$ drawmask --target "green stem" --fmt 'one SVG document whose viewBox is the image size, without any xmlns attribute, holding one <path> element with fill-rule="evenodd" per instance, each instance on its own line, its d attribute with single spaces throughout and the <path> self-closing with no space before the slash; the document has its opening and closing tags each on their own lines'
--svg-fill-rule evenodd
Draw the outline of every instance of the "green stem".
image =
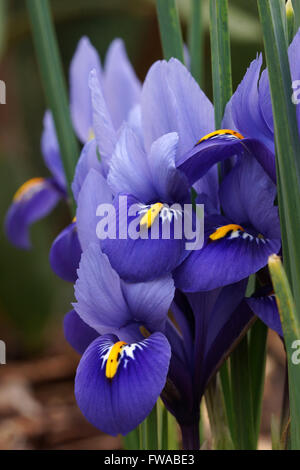
<svg viewBox="0 0 300 470">
<path fill-rule="evenodd" d="M 153 409 L 147 418 L 146 422 L 147 424 L 147 450 L 158 450 L 158 428 L 157 409 L 157 405 L 155 405 Z"/>
<path fill-rule="evenodd" d="M 226 105 L 232 94 L 231 52 L 230 51 L 230 39 L 228 21 L 228 0 L 210 0 L 210 31 L 211 43 L 212 65 L 213 89 L 215 116 L 215 121 L 216 129 L 220 129 Z"/>
<path fill-rule="evenodd" d="M 273 254 L 269 259 L 269 267 L 276 296 L 280 316 L 283 330 L 285 345 L 287 353 L 288 365 L 289 387 L 291 422 L 291 445 L 293 450 L 300 450 L 300 389 L 299 354 L 298 354 L 300 343 L 300 323 L 298 318 L 294 301 L 288 280 L 280 258 Z"/>
<path fill-rule="evenodd" d="M 253 420 L 254 422 L 255 442 L 256 446 L 257 446 L 259 435 L 261 418 L 262 402 L 264 385 L 266 358 L 266 345 L 268 328 L 258 319 L 251 328 L 249 335 L 250 336 L 249 343 L 249 366 L 251 375 Z"/>
<path fill-rule="evenodd" d="M 213 448 L 216 450 L 233 450 L 233 445 L 232 440 L 229 429 L 227 423 L 225 405 L 220 382 L 217 374 L 216 376 L 212 378 L 206 390 L 205 395 L 205 401 L 209 418 L 212 433 L 213 441 Z"/>
<path fill-rule="evenodd" d="M 59 51 L 48 0 L 27 0 L 27 5 L 32 27 L 33 37 L 42 78 L 48 104 L 52 112 L 54 120 L 60 147 L 63 164 L 68 185 L 70 199 L 73 201 L 71 186 L 77 161 L 79 156 L 79 147 L 72 126 L 70 115 L 65 81 Z"/>
<path fill-rule="evenodd" d="M 137 428 L 125 436 L 123 437 L 124 447 L 127 450 L 139 450 L 139 429 Z"/>
<path fill-rule="evenodd" d="M 162 403 L 161 422 L 161 449 L 163 450 L 167 450 L 169 449 L 168 444 L 168 412 L 165 406 Z"/>
<path fill-rule="evenodd" d="M 203 6 L 201 1 L 197 0 L 191 0 L 191 13 L 189 33 L 189 50 L 191 61 L 191 72 L 193 76 L 203 89 L 204 74 L 203 65 L 204 59 L 203 55 L 204 49 L 204 35 L 202 13 Z"/>
<path fill-rule="evenodd" d="M 256 450 L 255 440 L 253 414 L 252 403 L 253 405 L 251 377 L 248 350 L 248 345 L 247 334 L 241 341 L 237 347 L 233 352 L 231 356 L 231 369 L 232 391 L 235 408 L 235 444 L 237 449 L 242 450 Z"/>
<path fill-rule="evenodd" d="M 176 6 L 175 0 L 156 0 L 156 3 L 158 19 L 164 57 L 167 61 L 172 57 L 179 59 L 183 64 L 184 62 L 183 43 L 181 30 L 178 13 Z"/>
<path fill-rule="evenodd" d="M 235 441 L 235 437 L 234 435 L 235 431 L 234 424 L 234 408 L 232 396 L 229 367 L 229 361 L 225 361 L 220 370 L 220 376 L 226 412 L 226 414 L 231 436 L 233 441 Z"/>
</svg>

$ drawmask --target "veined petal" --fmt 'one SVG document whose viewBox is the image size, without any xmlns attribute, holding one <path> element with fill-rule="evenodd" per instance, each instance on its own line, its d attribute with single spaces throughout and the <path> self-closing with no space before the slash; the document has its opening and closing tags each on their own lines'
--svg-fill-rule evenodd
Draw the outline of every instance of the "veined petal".
<svg viewBox="0 0 300 470">
<path fill-rule="evenodd" d="M 103 333 L 103 328 L 119 329 L 133 321 L 129 308 L 125 300 L 119 276 L 111 266 L 106 255 L 101 252 L 100 246 L 92 244 L 83 252 L 78 271 L 78 278 L 75 285 L 75 296 L 77 301 L 74 305 L 75 310 L 80 316 L 84 322 L 101 334 Z"/>
<path fill-rule="evenodd" d="M 192 185 L 207 173 L 212 166 L 227 159 L 236 155 L 241 156 L 251 154 L 261 165 L 275 184 L 276 182 L 276 167 L 274 154 L 260 141 L 256 139 L 240 139 L 233 136 L 220 134 L 212 138 L 208 138 L 200 142 L 178 160 L 176 166 L 180 170 L 186 175 L 191 185 Z"/>
<path fill-rule="evenodd" d="M 28 181 L 19 188 L 7 213 L 5 220 L 5 228 L 6 234 L 11 243 L 20 248 L 25 249 L 29 249 L 31 245 L 29 237 L 29 230 L 31 225 L 35 222 L 46 216 L 56 205 L 62 196 L 61 192 L 56 188 L 51 179 L 39 178 L 35 178 Z"/>
<path fill-rule="evenodd" d="M 186 177 L 180 170 L 176 169 L 175 164 L 179 138 L 177 133 L 169 133 L 157 139 L 152 145 L 148 157 L 148 161 L 153 183 L 156 193 L 156 197 L 163 201 L 180 201 L 189 199 L 189 185 Z"/>
<path fill-rule="evenodd" d="M 211 228 L 211 234 L 218 230 L 218 227 L 228 227 L 221 236 L 213 240 L 207 238 L 203 248 L 197 251 L 193 251 L 187 259 L 175 270 L 174 274 L 175 286 L 187 292 L 205 291 L 228 285 L 239 281 L 258 271 L 267 264 L 268 258 L 272 253 L 278 253 L 281 245 L 280 239 L 266 239 L 239 229 L 238 226 L 232 226 L 230 222 L 224 223 L 224 218 L 220 218 L 220 224 L 215 224 L 215 230 L 210 224 L 211 217 L 208 217 L 205 223 Z"/>
<path fill-rule="evenodd" d="M 128 125 L 124 125 L 119 138 L 112 158 L 110 164 L 110 168 L 107 180 L 115 195 L 121 192 L 133 194 L 140 200 L 146 203 L 153 200 L 155 197 L 156 193 L 152 183 L 152 177 L 149 168 L 146 155 L 139 138 Z"/>
<path fill-rule="evenodd" d="M 130 283 L 122 282 L 122 287 L 127 304 L 133 317 L 150 331 L 164 331 L 167 318 L 168 311 L 173 300 L 175 290 L 174 285 L 174 281 L 170 275 L 163 278 L 148 282 L 136 283 Z"/>
<path fill-rule="evenodd" d="M 252 61 L 242 81 L 233 95 L 226 110 L 223 125 L 226 129 L 228 123 L 227 120 L 232 124 L 232 119 L 235 124 L 234 128 L 244 135 L 245 137 L 258 139 L 262 142 L 274 153 L 274 136 L 265 121 L 261 112 L 259 100 L 259 92 L 258 87 L 262 62 L 262 54 L 256 60 Z M 228 113 L 230 113 L 230 117 L 228 119 Z"/>
<path fill-rule="evenodd" d="M 46 111 L 43 122 L 44 127 L 41 140 L 41 147 L 45 163 L 49 170 L 52 174 L 54 178 L 61 188 L 66 190 L 66 180 L 63 166 L 60 153 L 60 150 L 57 138 L 56 131 L 52 115 L 50 111 Z"/>
<path fill-rule="evenodd" d="M 245 155 L 239 159 L 234 167 L 224 179 L 220 187 L 220 199 L 222 207 L 226 216 L 240 225 L 253 227 L 266 238 L 275 238 L 280 239 L 280 228 L 278 210 L 274 205 L 275 198 L 277 193 L 276 186 L 255 158 L 250 155 Z"/>
<path fill-rule="evenodd" d="M 76 223 L 72 223 L 64 229 L 57 237 L 52 244 L 49 257 L 51 268 L 59 277 L 68 282 L 74 283 L 77 278 L 77 269 L 79 266 L 82 250 L 78 238 Z"/>
<path fill-rule="evenodd" d="M 76 166 L 74 179 L 72 185 L 72 189 L 76 202 L 78 199 L 79 193 L 81 189 L 86 177 L 88 174 L 90 169 L 93 169 L 104 176 L 105 176 L 105 172 L 103 166 L 98 157 L 97 152 L 97 147 L 96 140 L 94 139 L 85 144 L 82 150 L 80 157 Z"/>
<path fill-rule="evenodd" d="M 99 335 L 96 331 L 87 325 L 73 309 L 65 315 L 64 320 L 64 334 L 66 339 L 75 351 L 82 355 L 87 348 Z"/>
<path fill-rule="evenodd" d="M 114 150 L 117 138 L 116 130 L 113 125 L 104 95 L 97 75 L 97 71 L 94 69 L 90 72 L 89 79 L 89 85 L 91 92 L 93 112 L 93 126 L 96 139 L 102 162 L 108 163 L 110 160 Z"/>
<path fill-rule="evenodd" d="M 83 37 L 79 42 L 70 66 L 70 103 L 73 125 L 80 140 L 84 143 L 88 141 L 93 129 L 93 115 L 91 98 L 91 94 L 88 83 L 89 83 L 89 74 L 94 68 L 98 80 L 101 81 L 102 73 L 100 59 L 96 50 L 92 45 L 87 37 Z"/>
<path fill-rule="evenodd" d="M 268 75 L 268 70 L 266 69 L 262 72 L 259 84 L 259 103 L 260 107 L 264 120 L 269 128 L 271 134 L 274 139 L 274 124 L 272 106 L 271 94 L 270 89 Z M 270 142 L 269 148 L 274 152 L 274 141 L 272 146 Z"/>
<path fill-rule="evenodd" d="M 141 85 L 127 56 L 124 43 L 121 39 L 115 39 L 111 44 L 107 52 L 104 70 L 104 92 L 106 101 L 109 109 L 113 124 L 115 129 L 119 129 L 124 121 L 128 119 L 129 111 L 140 101 Z"/>
<path fill-rule="evenodd" d="M 210 380 L 239 341 L 247 331 L 253 322 L 254 318 L 252 313 L 245 301 L 242 301 L 226 320 L 223 326 L 219 331 L 215 339 L 206 354 L 205 363 L 205 371 L 203 371 L 202 384 L 202 388 L 201 392 L 203 393 Z M 222 310 L 220 310 L 218 315 L 222 315 Z"/>
<path fill-rule="evenodd" d="M 172 132 L 177 132 L 179 136 L 179 145 L 178 152 L 179 156 L 186 152 L 193 147 L 200 137 L 212 131 L 214 127 L 213 107 L 211 103 L 202 91 L 185 66 L 175 59 L 171 59 L 169 62 L 163 61 L 158 61 L 150 68 L 143 86 L 141 102 L 142 110 L 142 122 L 145 139 L 146 150 L 149 151 L 151 146 L 154 141 L 163 135 Z"/>
<path fill-rule="evenodd" d="M 213 213 L 220 213 L 219 192 L 219 187 L 218 166 L 214 165 L 203 177 L 194 184 L 194 188 L 198 195 L 196 202 L 199 203 L 204 203 L 205 209 L 206 214 Z"/>
<path fill-rule="evenodd" d="M 110 188 L 109 188 L 105 179 L 99 172 L 92 168 L 86 177 L 78 197 L 77 218 L 77 227 L 79 240 L 82 248 L 84 250 L 92 243 L 99 243 L 99 240 L 97 236 L 97 225 L 99 221 L 99 217 L 97 215 L 97 208 L 102 204 L 112 204 L 112 194 Z"/>
<path fill-rule="evenodd" d="M 182 228 L 182 235 L 183 233 L 183 218 L 181 213 L 176 212 L 172 212 L 161 204 L 155 220 L 149 229 L 143 228 L 143 236 L 148 238 L 139 238 L 139 222 L 145 214 L 151 210 L 151 206 L 146 206 L 140 203 L 136 198 L 131 195 L 121 194 L 114 199 L 114 205 L 116 212 L 116 226 L 117 230 L 115 239 L 107 238 L 101 241 L 101 245 L 103 252 L 107 254 L 112 265 L 124 280 L 131 282 L 139 282 L 150 281 L 168 274 L 177 266 L 179 265 L 189 252 L 185 252 L 185 239 L 183 235 L 180 238 L 176 239 L 174 235 L 175 231 L 174 226 Z M 136 223 L 136 238 L 134 238 L 130 232 L 131 225 Z M 141 215 L 140 220 L 138 213 L 135 215 L 130 215 L 130 208 L 134 207 Z M 151 236 L 151 229 L 156 229 L 152 239 Z M 163 232 L 168 236 L 162 237 Z M 170 237 L 167 230 L 170 229 Z"/>
<path fill-rule="evenodd" d="M 94 426 L 111 435 L 126 434 L 137 427 L 149 414 L 156 402 L 165 384 L 168 370 L 171 352 L 167 339 L 160 333 L 156 333 L 140 343 L 132 344 L 118 344 L 118 338 L 111 335 L 105 335 L 95 340 L 85 352 L 78 367 L 75 382 L 75 394 L 78 405 L 85 416 Z M 113 360 L 114 371 L 107 365 Z"/>
<path fill-rule="evenodd" d="M 280 317 L 276 301 L 275 295 L 270 295 L 263 297 L 255 297 L 247 298 L 246 301 L 249 306 L 255 315 L 264 323 L 270 328 L 277 332 L 279 336 L 283 337 L 283 334 Z"/>
</svg>

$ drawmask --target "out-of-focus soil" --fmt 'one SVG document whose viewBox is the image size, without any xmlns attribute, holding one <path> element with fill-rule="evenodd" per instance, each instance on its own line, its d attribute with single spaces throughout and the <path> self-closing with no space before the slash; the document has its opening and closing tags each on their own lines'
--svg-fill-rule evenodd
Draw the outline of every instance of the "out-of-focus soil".
<svg viewBox="0 0 300 470">
<path fill-rule="evenodd" d="M 74 377 L 79 358 L 62 340 L 63 348 L 58 351 L 52 352 L 41 357 L 25 361 L 10 361 L 5 365 L 0 365 L 0 450 L 34 449 L 120 449 L 122 445 L 121 439 L 108 436 L 102 433 L 87 422 L 76 405 L 74 394 Z M 271 449 L 270 426 L 271 416 L 275 415 L 279 420 L 282 401 L 285 370 L 285 357 L 282 345 L 278 337 L 270 331 L 268 339 L 268 353 L 264 394 L 261 430 L 259 449 Z"/>
</svg>

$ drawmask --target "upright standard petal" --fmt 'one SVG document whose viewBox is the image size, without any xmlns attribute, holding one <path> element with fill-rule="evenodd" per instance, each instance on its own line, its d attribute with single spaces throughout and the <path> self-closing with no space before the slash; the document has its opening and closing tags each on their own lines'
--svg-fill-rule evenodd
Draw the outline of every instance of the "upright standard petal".
<svg viewBox="0 0 300 470">
<path fill-rule="evenodd" d="M 77 216 L 77 227 L 79 240 L 82 248 L 84 250 L 92 243 L 99 243 L 99 239 L 97 235 L 97 226 L 99 221 L 98 208 L 103 204 L 107 205 L 107 209 L 112 203 L 112 194 L 105 179 L 99 172 L 92 168 L 86 177 L 78 197 Z"/>
<path fill-rule="evenodd" d="M 201 137 L 214 130 L 214 126 L 213 107 L 211 103 L 202 91 L 185 66 L 175 59 L 171 59 L 169 62 L 163 61 L 158 61 L 150 68 L 143 86 L 141 102 L 142 110 L 142 122 L 145 140 L 146 150 L 149 151 L 153 142 L 164 134 L 171 132 L 177 132 L 179 136 L 179 145 L 178 152 L 179 156 L 191 149 Z"/>
<path fill-rule="evenodd" d="M 60 151 L 59 145 L 56 134 L 56 131 L 52 115 L 50 111 L 46 111 L 43 122 L 44 126 L 41 141 L 41 147 L 45 163 L 49 170 L 52 174 L 57 183 L 61 188 L 66 190 L 66 180 L 63 166 Z"/>
<path fill-rule="evenodd" d="M 74 283 L 77 278 L 77 269 L 78 269 L 82 251 L 78 238 L 76 223 L 74 221 L 60 233 L 54 241 L 51 247 L 49 258 L 50 264 L 52 269 L 59 277 L 68 282 Z"/>
<path fill-rule="evenodd" d="M 100 174 L 105 175 L 105 171 L 103 165 L 100 161 L 97 154 L 97 147 L 96 140 L 94 139 L 85 144 L 82 150 L 80 157 L 76 166 L 74 179 L 72 185 L 72 189 L 76 202 L 78 199 L 78 197 L 83 184 L 88 174 L 90 169 L 94 169 Z"/>
<path fill-rule="evenodd" d="M 274 153 L 274 137 L 265 121 L 260 107 L 259 94 L 259 81 L 262 62 L 262 56 L 260 55 L 256 60 L 252 61 L 242 81 L 233 95 L 225 112 L 223 123 L 223 127 L 226 128 L 234 122 L 235 126 L 234 129 L 242 133 L 245 137 L 258 139 L 261 141 Z"/>
<path fill-rule="evenodd" d="M 77 302 L 73 305 L 76 311 L 85 323 L 97 331 L 102 334 L 105 328 L 109 327 L 111 331 L 120 328 L 135 320 L 132 317 L 124 297 L 120 279 L 117 273 L 112 268 L 106 255 L 102 253 L 99 246 L 92 244 L 88 249 L 83 252 L 78 271 L 78 278 L 75 285 L 75 295 Z"/>
<path fill-rule="evenodd" d="M 253 227 L 266 238 L 273 238 L 280 239 L 280 229 L 278 209 L 274 204 L 277 191 L 276 186 L 255 158 L 250 155 L 244 155 L 244 157 L 240 158 L 230 173 L 224 179 L 220 187 L 220 200 L 225 215 L 236 223 L 245 227 Z"/>
<path fill-rule="evenodd" d="M 30 226 L 35 222 L 46 216 L 56 205 L 62 196 L 61 192 L 57 189 L 52 179 L 38 178 L 33 178 L 22 185 L 16 193 L 12 203 L 7 213 L 5 220 L 5 230 L 7 237 L 16 247 L 28 250 L 31 246 L 29 235 Z"/>
<path fill-rule="evenodd" d="M 113 435 L 121 434 L 125 435 L 137 427 L 150 413 L 165 385 L 171 353 L 167 339 L 160 333 L 155 333 L 145 340 L 138 343 L 128 344 L 119 341 L 117 337 L 112 335 L 105 335 L 95 340 L 85 352 L 80 362 L 75 379 L 75 394 L 78 405 L 85 416 L 92 424 L 104 432 Z"/>
<path fill-rule="evenodd" d="M 70 66 L 70 105 L 73 124 L 77 134 L 82 143 L 86 143 L 92 134 L 93 130 L 93 115 L 91 99 L 91 94 L 88 83 L 91 70 L 95 70 L 95 74 L 98 80 L 101 80 L 102 75 L 100 59 L 96 50 L 92 45 L 87 37 L 83 37 L 79 42 Z"/>
<path fill-rule="evenodd" d="M 169 309 L 174 297 L 175 288 L 174 287 L 174 282 L 170 274 L 169 276 L 149 282 L 135 283 L 130 283 L 122 282 L 122 287 L 127 304 L 133 317 L 151 332 L 158 331 L 164 331 Z"/>
<path fill-rule="evenodd" d="M 189 186 L 187 178 L 181 171 L 177 169 L 175 164 L 178 147 L 178 133 L 169 133 L 159 138 L 152 144 L 148 158 L 148 162 L 151 175 L 157 198 L 162 201 L 170 202 L 171 201 L 189 201 Z"/>
<path fill-rule="evenodd" d="M 150 172 L 146 155 L 139 138 L 128 125 L 124 125 L 117 143 L 114 154 L 110 162 L 110 168 L 107 179 L 108 183 L 115 195 L 121 192 L 133 194 L 141 201 L 147 203 L 155 198 L 155 190 L 152 181 L 152 176 Z"/>
<path fill-rule="evenodd" d="M 89 85 L 91 92 L 93 112 L 93 125 L 95 136 L 100 154 L 102 162 L 108 165 L 114 150 L 117 138 L 116 131 L 113 125 L 104 95 L 97 74 L 97 72 L 94 68 L 89 75 Z"/>
<path fill-rule="evenodd" d="M 127 56 L 124 43 L 121 39 L 115 39 L 111 44 L 107 52 L 104 70 L 104 82 L 103 84 L 105 97 L 114 127 L 115 129 L 119 129 L 124 121 L 128 119 L 129 111 L 140 102 L 141 85 Z"/>
</svg>

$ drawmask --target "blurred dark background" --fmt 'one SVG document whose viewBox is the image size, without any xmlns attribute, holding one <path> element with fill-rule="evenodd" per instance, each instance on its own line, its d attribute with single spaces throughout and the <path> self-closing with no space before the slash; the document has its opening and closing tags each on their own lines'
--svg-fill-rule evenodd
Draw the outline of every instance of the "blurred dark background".
<svg viewBox="0 0 300 470">
<path fill-rule="evenodd" d="M 0 235 L 0 338 L 7 344 L 7 366 L 1 366 L 0 377 L 0 448 L 43 448 L 74 447 L 78 448 L 120 446 L 119 441 L 113 440 L 106 442 L 97 440 L 97 431 L 87 425 L 74 404 L 73 391 L 73 379 L 77 358 L 65 342 L 62 333 L 62 317 L 70 308 L 73 292 L 72 286 L 58 279 L 51 271 L 48 261 L 48 255 L 52 240 L 71 220 L 68 210 L 62 202 L 49 217 L 36 224 L 32 230 L 33 249 L 28 252 L 19 251 L 10 245 L 1 228 Z M 0 105 L 0 218 L 2 226 L 6 211 L 17 188 L 28 178 L 48 175 L 40 151 L 42 120 L 46 105 L 32 42 L 25 0 L 0 0 L 0 79 L 5 81 L 7 89 L 6 105 Z M 142 81 L 150 65 L 162 56 L 154 1 L 150 0 L 51 0 L 51 5 L 66 76 L 70 62 L 78 41 L 82 35 L 87 35 L 98 50 L 103 61 L 108 46 L 115 37 L 124 38 L 130 59 Z M 250 62 L 262 48 L 262 39 L 255 0 L 230 0 L 230 25 L 231 31 L 233 82 L 234 90 L 242 78 Z M 210 53 L 208 22 L 208 0 L 200 0 L 203 5 L 203 20 L 205 25 L 204 50 L 204 90 L 212 100 Z M 191 13 L 189 0 L 182 0 L 178 2 L 185 41 L 187 39 L 187 25 Z M 28 417 L 16 404 L 25 400 L 33 414 Z M 35 414 L 43 416 L 42 425 L 35 420 Z M 81 434 L 74 436 L 74 429 L 81 428 Z M 13 421 L 7 421 L 13 415 Z M 11 403 L 12 396 L 16 401 Z"/>
</svg>

